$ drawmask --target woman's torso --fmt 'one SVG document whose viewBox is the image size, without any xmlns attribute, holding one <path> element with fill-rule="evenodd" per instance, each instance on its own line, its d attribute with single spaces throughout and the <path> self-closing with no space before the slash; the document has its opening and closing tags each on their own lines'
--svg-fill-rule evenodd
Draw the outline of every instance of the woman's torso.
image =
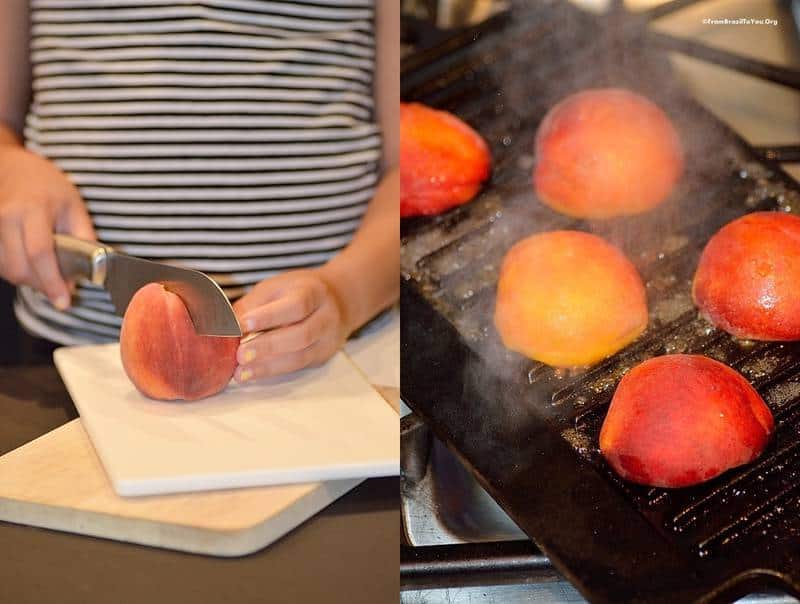
<svg viewBox="0 0 800 604">
<path fill-rule="evenodd" d="M 132 255 L 202 270 L 216 279 L 232 299 L 257 282 L 283 270 L 321 264 L 349 242 L 376 184 L 381 142 L 373 113 L 372 76 L 374 63 L 373 0 L 316 1 L 208 0 L 204 2 L 139 0 L 31 0 L 32 28 L 31 46 L 34 95 L 25 130 L 26 146 L 56 163 L 78 187 L 92 216 L 99 240 Z M 21 287 L 15 308 L 20 321 L 33 333 L 65 344 L 116 339 L 120 322 L 103 290 L 81 285 L 73 308 L 65 313 L 54 310 L 40 294 Z"/>
</svg>

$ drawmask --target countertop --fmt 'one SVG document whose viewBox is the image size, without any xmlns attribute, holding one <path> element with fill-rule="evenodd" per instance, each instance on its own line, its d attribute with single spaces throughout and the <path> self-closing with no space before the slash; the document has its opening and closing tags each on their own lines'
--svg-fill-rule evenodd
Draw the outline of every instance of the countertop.
<svg viewBox="0 0 800 604">
<path fill-rule="evenodd" d="M 226 559 L 187 554 L 0 522 L 0 541 L 3 557 L 0 567 L 0 603 L 34 603 L 151 602 L 234 602 L 378 604 L 397 602 L 399 589 L 399 483 L 397 478 L 369 479 L 271 546 L 246 557 Z M 31 367 L 6 363 L 0 370 L 0 455 L 5 453 L 77 417 L 77 413 L 55 368 L 50 363 Z M 3 337 L 5 349 L 12 342 Z"/>
</svg>

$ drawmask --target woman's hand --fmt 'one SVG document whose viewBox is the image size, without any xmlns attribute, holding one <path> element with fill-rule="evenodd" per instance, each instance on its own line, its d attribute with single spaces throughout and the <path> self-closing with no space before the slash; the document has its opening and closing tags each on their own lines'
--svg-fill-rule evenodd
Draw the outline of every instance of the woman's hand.
<svg viewBox="0 0 800 604">
<path fill-rule="evenodd" d="M 15 144 L 0 144 L 0 277 L 16 285 L 28 285 L 45 293 L 54 306 L 64 310 L 70 303 L 70 291 L 59 270 L 54 248 L 53 232 L 68 233 L 84 239 L 94 240 L 95 236 L 91 219 L 77 189 L 54 164 Z"/>
<path fill-rule="evenodd" d="M 239 364 L 234 377 L 240 383 L 291 372 L 326 361 L 341 347 L 351 330 L 347 323 L 342 304 L 332 285 L 325 279 L 321 269 L 290 271 L 260 283 L 233 305 L 244 335 L 263 331 L 251 339 L 246 337 L 236 353 Z"/>
</svg>

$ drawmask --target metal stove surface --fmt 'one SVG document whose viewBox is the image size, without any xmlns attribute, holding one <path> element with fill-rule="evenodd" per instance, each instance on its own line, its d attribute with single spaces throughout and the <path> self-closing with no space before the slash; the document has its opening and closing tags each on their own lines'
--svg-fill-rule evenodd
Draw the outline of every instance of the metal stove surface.
<svg viewBox="0 0 800 604">
<path fill-rule="evenodd" d="M 469 544 L 499 544 L 507 556 L 498 559 L 506 571 L 499 574 L 486 559 L 474 554 L 472 567 L 467 562 L 473 551 L 461 556 L 461 565 L 454 573 L 432 578 L 426 586 L 402 590 L 400 604 L 472 604 L 573 603 L 586 602 L 585 598 L 553 568 L 548 559 L 529 543 L 528 538 L 479 484 L 454 454 L 415 417 L 407 416 L 403 423 L 403 441 L 401 510 L 405 543 L 410 547 L 434 549 L 452 547 L 456 550 Z M 799 600 L 789 595 L 777 592 L 760 592 L 736 600 L 740 604 L 790 604 Z M 515 550 L 525 563 L 507 564 L 510 550 Z M 486 570 L 493 572 L 486 578 Z"/>
</svg>

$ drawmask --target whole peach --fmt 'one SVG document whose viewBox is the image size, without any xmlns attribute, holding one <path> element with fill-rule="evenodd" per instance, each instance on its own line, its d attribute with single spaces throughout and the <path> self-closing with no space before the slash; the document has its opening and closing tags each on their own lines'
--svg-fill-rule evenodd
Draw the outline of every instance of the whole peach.
<svg viewBox="0 0 800 604">
<path fill-rule="evenodd" d="M 179 296 L 167 290 L 161 283 L 151 283 L 138 290 L 131 300 L 124 315 L 120 337 L 121 360 L 126 374 L 139 391 L 151 398 L 165 400 L 194 400 L 210 396 L 222 390 L 229 382 L 237 365 L 236 354 L 240 338 L 205 336 L 196 333 L 188 311 Z"/>
<path fill-rule="evenodd" d="M 766 446 L 774 427 L 772 414 L 757 392 L 740 374 L 718 361 L 700 355 L 668 355 L 647 360 L 627 373 L 619 383 L 600 433 L 600 451 L 613 469 L 626 480 L 647 485 L 672 488 L 683 487 L 709 480 L 731 468 L 749 463 L 758 457 Z"/>
<path fill-rule="evenodd" d="M 539 126 L 536 137 L 536 161 L 533 178 L 536 194 L 541 201 L 559 212 L 580 218 L 604 218 L 642 213 L 658 205 L 669 196 L 683 169 L 683 152 L 678 135 L 670 120 L 659 107 L 644 97 L 623 89 L 593 89 L 571 95 L 560 102 L 549 111 Z"/>
<path fill-rule="evenodd" d="M 597 236 L 578 231 L 554 231 L 531 236 L 514 245 L 504 259 L 499 278 L 495 315 L 495 324 L 506 347 L 551 366 L 566 367 L 590 365 L 614 353 L 638 337 L 647 326 L 648 318 L 645 288 L 635 268 L 621 251 Z"/>
<path fill-rule="evenodd" d="M 756 212 L 737 219 L 726 225 L 710 239 L 701 256 L 693 283 L 693 298 L 701 313 L 715 325 L 737 337 L 746 339 L 783 341 L 800 339 L 800 217 L 776 212 Z"/>
<path fill-rule="evenodd" d="M 483 139 L 468 125 L 450 113 L 433 109 L 418 103 L 401 103 L 400 114 L 400 174 L 401 188 L 400 211 L 401 217 L 438 214 L 472 199 L 489 175 L 491 160 L 489 149 Z"/>
</svg>

